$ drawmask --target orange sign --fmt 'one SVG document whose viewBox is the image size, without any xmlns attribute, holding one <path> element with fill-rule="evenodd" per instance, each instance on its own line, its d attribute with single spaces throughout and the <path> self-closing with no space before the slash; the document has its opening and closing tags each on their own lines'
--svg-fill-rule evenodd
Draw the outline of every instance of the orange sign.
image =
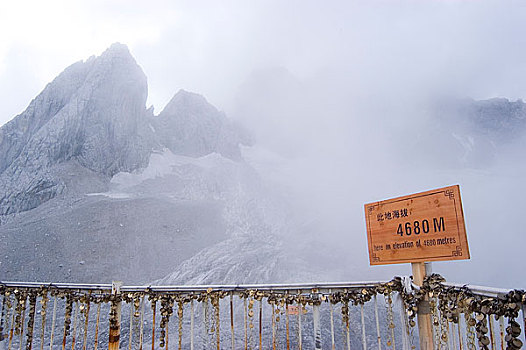
<svg viewBox="0 0 526 350">
<path fill-rule="evenodd" d="M 373 203 L 365 204 L 365 208 L 370 264 L 375 265 L 416 262 L 470 259 L 460 194 L 459 185 L 443 188 Z"/>
</svg>

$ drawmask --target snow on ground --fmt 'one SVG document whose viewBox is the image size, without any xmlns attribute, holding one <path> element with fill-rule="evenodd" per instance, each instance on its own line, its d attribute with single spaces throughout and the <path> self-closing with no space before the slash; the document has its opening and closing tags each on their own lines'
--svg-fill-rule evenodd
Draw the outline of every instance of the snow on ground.
<svg viewBox="0 0 526 350">
<path fill-rule="evenodd" d="M 113 176 L 110 182 L 110 191 L 101 193 L 90 193 L 89 196 L 100 195 L 116 199 L 131 198 L 132 194 L 127 190 L 146 181 L 163 177 L 175 173 L 177 168 L 190 165 L 206 170 L 212 169 L 228 163 L 233 163 L 233 161 L 217 153 L 211 153 L 205 156 L 196 158 L 186 156 L 176 155 L 166 148 L 160 152 L 151 154 L 148 166 L 135 172 L 120 172 Z"/>
</svg>

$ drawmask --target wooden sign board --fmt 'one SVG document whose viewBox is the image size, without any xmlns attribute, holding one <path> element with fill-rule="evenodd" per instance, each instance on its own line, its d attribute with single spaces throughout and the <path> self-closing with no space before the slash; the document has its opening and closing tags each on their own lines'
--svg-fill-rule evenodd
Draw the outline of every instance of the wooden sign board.
<svg viewBox="0 0 526 350">
<path fill-rule="evenodd" d="M 437 261 L 470 259 L 460 194 L 459 185 L 447 187 L 378 202 L 365 204 L 365 208 L 370 264 L 375 265 Z"/>
</svg>

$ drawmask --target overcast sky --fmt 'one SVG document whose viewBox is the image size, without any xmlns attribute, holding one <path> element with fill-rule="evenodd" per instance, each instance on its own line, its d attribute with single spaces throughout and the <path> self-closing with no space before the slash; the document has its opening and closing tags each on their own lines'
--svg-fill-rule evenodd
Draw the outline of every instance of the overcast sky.
<svg viewBox="0 0 526 350">
<path fill-rule="evenodd" d="M 501 96 L 517 99 L 526 96 L 526 3 L 522 1 L 318 1 L 183 1 L 163 0 L 143 1 L 113 0 L 70 1 L 66 0 L 30 1 L 0 1 L 0 125 L 20 113 L 45 85 L 71 63 L 99 54 L 115 41 L 126 43 L 149 78 L 149 101 L 159 112 L 177 90 L 182 88 L 203 94 L 219 108 L 228 112 L 233 111 L 243 83 L 255 72 L 278 67 L 284 69 L 297 78 L 307 80 L 325 76 L 337 77 L 346 91 L 384 95 L 401 88 L 409 94 L 420 90 L 442 91 L 482 98 Z"/>
</svg>

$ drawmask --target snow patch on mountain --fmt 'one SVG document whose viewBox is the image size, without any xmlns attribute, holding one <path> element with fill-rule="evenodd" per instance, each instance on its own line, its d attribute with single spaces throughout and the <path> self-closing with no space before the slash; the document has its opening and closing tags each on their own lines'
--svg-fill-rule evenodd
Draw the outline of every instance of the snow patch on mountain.
<svg viewBox="0 0 526 350">
<path fill-rule="evenodd" d="M 87 195 L 101 195 L 113 198 L 129 198 L 134 187 L 138 186 L 147 181 L 154 180 L 178 173 L 178 168 L 188 166 L 193 166 L 206 171 L 226 165 L 235 165 L 233 161 L 216 153 L 212 153 L 205 156 L 196 158 L 178 155 L 173 154 L 169 149 L 165 149 L 160 152 L 152 153 L 147 167 L 143 169 L 139 169 L 133 172 L 121 172 L 114 175 L 110 181 L 110 190 L 102 193 L 91 193 Z"/>
</svg>

